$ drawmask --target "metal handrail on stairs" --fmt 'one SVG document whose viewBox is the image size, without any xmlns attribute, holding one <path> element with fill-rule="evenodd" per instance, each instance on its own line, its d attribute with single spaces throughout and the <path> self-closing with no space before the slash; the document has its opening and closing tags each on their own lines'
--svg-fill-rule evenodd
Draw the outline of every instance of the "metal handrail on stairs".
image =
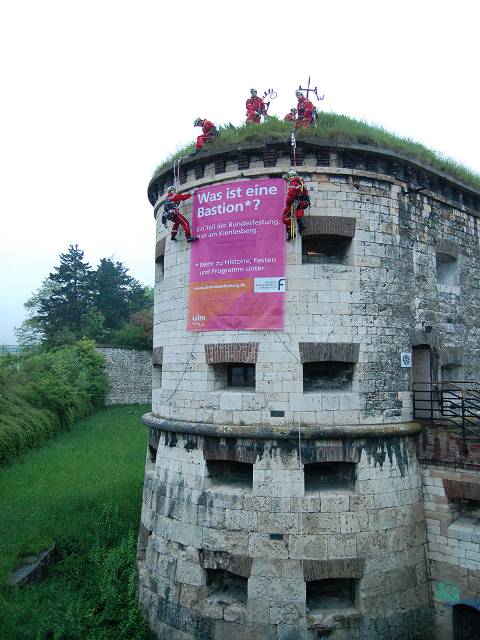
<svg viewBox="0 0 480 640">
<path fill-rule="evenodd" d="M 434 424 L 446 424 L 460 431 L 462 436 L 464 452 L 468 452 L 468 440 L 474 438 L 480 438 L 480 383 L 469 381 L 444 381 L 436 383 L 424 382 L 413 383 L 413 410 L 414 418 L 423 421 L 428 421 Z"/>
</svg>

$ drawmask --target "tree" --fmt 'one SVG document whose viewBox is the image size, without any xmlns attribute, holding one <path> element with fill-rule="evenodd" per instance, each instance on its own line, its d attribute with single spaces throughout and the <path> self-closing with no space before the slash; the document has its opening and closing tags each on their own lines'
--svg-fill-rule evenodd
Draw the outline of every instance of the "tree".
<svg viewBox="0 0 480 640">
<path fill-rule="evenodd" d="M 70 245 L 68 252 L 60 255 L 60 263 L 25 304 L 28 311 L 27 319 L 15 330 L 20 343 L 24 348 L 39 344 L 49 347 L 72 344 L 81 337 L 88 337 L 100 343 L 113 343 L 127 347 L 133 343 L 151 344 L 151 333 L 153 302 L 153 290 L 142 286 L 139 282 L 128 274 L 128 270 L 122 263 L 111 258 L 102 258 L 94 271 L 83 258 L 84 254 L 76 245 Z M 123 335 L 126 345 L 121 344 Z"/>
<path fill-rule="evenodd" d="M 102 258 L 94 274 L 94 303 L 96 310 L 102 314 L 105 320 L 105 328 L 111 330 L 117 329 L 136 312 L 147 306 L 148 302 L 145 295 L 145 288 L 141 286 L 139 282 L 132 277 L 128 275 L 128 269 L 119 261 L 114 262 L 111 258 Z"/>
<path fill-rule="evenodd" d="M 73 334 L 79 336 L 84 318 L 92 306 L 92 273 L 90 265 L 83 260 L 84 252 L 78 248 L 78 245 L 70 245 L 67 253 L 60 255 L 60 265 L 54 268 L 54 272 L 49 274 L 49 280 L 52 284 L 50 295 L 39 299 L 37 318 L 47 341 L 52 338 L 59 330 L 68 330 Z"/>
</svg>

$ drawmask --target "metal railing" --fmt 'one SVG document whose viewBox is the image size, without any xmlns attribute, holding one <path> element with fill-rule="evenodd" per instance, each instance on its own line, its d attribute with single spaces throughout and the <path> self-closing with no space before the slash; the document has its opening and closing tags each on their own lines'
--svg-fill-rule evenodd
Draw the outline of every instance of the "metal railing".
<svg viewBox="0 0 480 640">
<path fill-rule="evenodd" d="M 462 434 L 464 451 L 468 453 L 468 440 L 480 438 L 480 383 L 469 381 L 445 381 L 437 383 L 422 382 L 413 384 L 413 410 L 414 418 L 421 420 L 453 427 Z"/>
</svg>

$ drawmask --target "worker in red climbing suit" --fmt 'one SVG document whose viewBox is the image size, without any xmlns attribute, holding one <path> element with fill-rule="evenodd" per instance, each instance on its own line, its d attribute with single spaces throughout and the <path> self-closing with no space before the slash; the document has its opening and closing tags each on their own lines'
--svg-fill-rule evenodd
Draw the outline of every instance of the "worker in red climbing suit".
<svg viewBox="0 0 480 640">
<path fill-rule="evenodd" d="M 267 114 L 266 108 L 263 99 L 257 96 L 257 90 L 252 88 L 250 91 L 251 96 L 246 102 L 246 124 L 252 123 L 259 124 L 261 120 L 261 115 L 266 116 Z"/>
<path fill-rule="evenodd" d="M 305 97 L 301 91 L 297 90 L 296 95 L 298 101 L 297 108 L 298 117 L 297 118 L 296 127 L 298 128 L 302 126 L 307 128 L 314 124 L 316 120 L 316 108 L 313 104 L 309 99 Z"/>
<path fill-rule="evenodd" d="M 287 193 L 284 210 L 283 211 L 282 220 L 286 227 L 287 237 L 287 241 L 291 240 L 295 234 L 294 225 L 296 220 L 300 235 L 304 230 L 304 225 L 303 218 L 305 209 L 310 205 L 310 200 L 305 182 L 299 177 L 296 171 L 291 170 L 286 173 L 286 179 L 289 183 Z"/>
<path fill-rule="evenodd" d="M 191 235 L 190 226 L 188 220 L 179 212 L 179 203 L 190 198 L 192 194 L 178 194 L 176 189 L 174 186 L 170 186 L 167 190 L 167 194 L 164 204 L 164 211 L 162 217 L 162 222 L 165 227 L 167 226 L 167 220 L 173 221 L 173 225 L 171 233 L 171 240 L 175 242 L 178 231 L 180 225 L 183 228 L 187 242 L 192 242 L 198 240 L 198 238 Z"/>
<path fill-rule="evenodd" d="M 199 126 L 202 127 L 202 135 L 197 137 L 196 145 L 196 149 L 199 150 L 201 149 L 206 141 L 212 140 L 217 133 L 215 125 L 211 122 L 206 119 L 197 118 L 194 122 L 195 127 Z"/>
<path fill-rule="evenodd" d="M 289 113 L 285 115 L 284 120 L 284 121 L 289 122 L 296 122 L 297 118 L 297 109 L 293 108 L 292 108 Z"/>
</svg>

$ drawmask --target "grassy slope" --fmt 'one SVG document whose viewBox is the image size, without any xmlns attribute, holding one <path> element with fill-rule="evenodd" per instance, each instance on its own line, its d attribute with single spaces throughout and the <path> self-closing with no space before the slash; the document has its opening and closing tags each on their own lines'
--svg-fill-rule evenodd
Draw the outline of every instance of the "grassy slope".
<svg viewBox="0 0 480 640">
<path fill-rule="evenodd" d="M 123 559 L 114 557 L 123 554 L 132 555 L 132 568 L 139 520 L 147 434 L 140 422 L 140 415 L 149 409 L 145 406 L 108 408 L 74 426 L 71 431 L 61 434 L 37 450 L 31 451 L 15 464 L 0 467 L 0 585 L 25 554 L 42 549 L 56 539 L 60 544 L 60 561 L 51 569 L 49 578 L 17 591 L 4 586 L 0 587 L 0 626 L 0 638 L 109 638 L 97 629 L 90 632 L 88 616 L 95 615 L 97 622 L 100 614 L 95 611 L 95 590 L 102 578 L 93 577 L 90 585 L 89 572 L 101 566 L 107 576 L 109 569 L 102 566 L 107 555 L 107 561 L 114 564 L 118 560 L 118 568 L 113 567 L 113 576 L 121 570 Z M 55 632 L 65 626 L 64 616 L 76 621 L 69 621 L 64 635 Z M 145 637 L 137 630 L 135 637 Z"/>
<path fill-rule="evenodd" d="M 480 189 L 480 176 L 458 163 L 409 139 L 395 135 L 382 128 L 338 114 L 319 112 L 317 129 L 302 129 L 296 131 L 297 140 L 311 140 L 319 143 L 362 144 L 394 151 L 445 173 L 475 188 Z M 291 124 L 279 120 L 275 117 L 271 117 L 264 123 L 258 126 L 220 127 L 219 136 L 207 145 L 213 150 L 218 146 L 229 144 L 239 144 L 243 142 L 263 141 L 267 139 L 283 141 L 288 145 L 292 128 Z M 169 157 L 155 170 L 154 175 L 170 167 L 174 159 L 194 153 L 194 145 L 190 144 Z"/>
</svg>

